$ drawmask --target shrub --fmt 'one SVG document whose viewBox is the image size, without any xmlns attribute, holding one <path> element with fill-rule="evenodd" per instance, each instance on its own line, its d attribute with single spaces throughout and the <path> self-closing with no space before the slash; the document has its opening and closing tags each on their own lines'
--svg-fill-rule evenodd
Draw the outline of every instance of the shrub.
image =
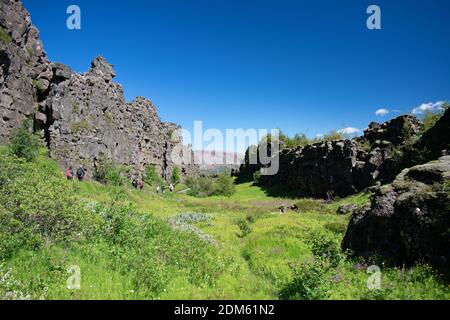
<svg viewBox="0 0 450 320">
<path fill-rule="evenodd" d="M 228 197 L 232 195 L 236 192 L 236 188 L 233 179 L 227 174 L 225 173 L 220 175 L 216 178 L 203 176 L 191 176 L 186 179 L 186 184 L 190 189 L 189 194 L 198 197 L 222 196 L 226 196 Z"/>
<path fill-rule="evenodd" d="M 257 184 L 261 183 L 261 179 L 262 175 L 260 170 L 256 171 L 253 175 L 253 180 L 255 184 Z"/>
<path fill-rule="evenodd" d="M 236 187 L 232 178 L 232 177 L 225 173 L 219 175 L 215 182 L 214 193 L 214 195 L 220 195 L 229 197 L 233 195 L 236 191 Z"/>
<path fill-rule="evenodd" d="M 13 154 L 28 161 L 34 161 L 39 154 L 40 143 L 38 137 L 30 132 L 30 124 L 29 120 L 26 120 L 22 123 L 21 127 L 14 130 L 13 131 L 10 137 L 10 142 L 9 147 Z"/>
<path fill-rule="evenodd" d="M 150 185 L 157 185 L 162 183 L 162 179 L 157 172 L 156 167 L 157 166 L 150 164 L 152 165 L 148 165 L 145 169 L 144 177 L 143 178 L 144 182 Z"/>
<path fill-rule="evenodd" d="M 319 232 L 314 232 L 309 235 L 306 242 L 310 245 L 312 253 L 315 258 L 329 262 L 332 267 L 336 267 L 343 260 L 343 256 L 340 249 L 339 245 L 336 240 L 327 233 Z"/>
<path fill-rule="evenodd" d="M 334 129 L 324 135 L 321 139 L 321 140 L 325 142 L 330 141 L 342 140 L 346 138 L 345 137 L 344 134 L 341 133 Z"/>
<path fill-rule="evenodd" d="M 313 300 L 324 299 L 329 296 L 330 282 L 327 277 L 328 268 L 320 260 L 316 260 L 311 263 L 305 263 L 295 267 L 292 267 L 293 276 L 293 280 L 282 289 L 279 294 L 280 298 L 284 300 Z"/>
<path fill-rule="evenodd" d="M 422 118 L 422 123 L 421 132 L 424 133 L 431 129 L 442 116 L 443 115 L 443 111 L 436 113 L 430 111 L 426 111 L 428 112 L 425 112 Z"/>
<path fill-rule="evenodd" d="M 252 231 L 249 221 L 246 219 L 239 219 L 237 223 L 238 226 L 241 231 L 240 237 L 243 238 L 249 235 Z"/>
<path fill-rule="evenodd" d="M 39 163 L 20 162 L 9 156 L 0 153 L 0 172 L 8 172 L 8 177 L 0 186 L 0 260 L 9 257 L 19 249 L 27 249 L 34 250 L 46 244 L 75 241 L 89 237 L 94 233 L 95 225 L 95 219 L 83 206 L 79 199 L 73 195 L 74 191 L 74 186 L 63 179 L 56 165 L 46 165 Z"/>
<path fill-rule="evenodd" d="M 186 185 L 190 188 L 189 193 L 191 195 L 198 197 L 208 197 L 213 195 L 214 193 L 214 183 L 213 179 L 209 177 L 195 176 L 191 176 L 186 179 Z"/>
<path fill-rule="evenodd" d="M 126 182 L 126 175 L 127 171 L 124 166 L 115 164 L 114 162 L 108 159 L 103 155 L 99 159 L 95 164 L 94 175 L 94 179 L 102 183 L 106 184 L 110 184 L 116 186 L 123 186 Z"/>
<path fill-rule="evenodd" d="M 43 83 L 39 80 L 33 79 L 32 82 L 33 85 L 36 90 L 40 93 L 41 93 L 45 90 L 44 87 Z"/>
<path fill-rule="evenodd" d="M 6 43 L 7 44 L 11 42 L 12 40 L 12 39 L 3 28 L 0 27 L 0 42 Z"/>
<path fill-rule="evenodd" d="M 176 184 L 180 183 L 181 179 L 180 174 L 180 168 L 177 166 L 175 166 L 172 172 L 172 174 L 171 179 L 172 183 L 176 185 Z"/>
</svg>

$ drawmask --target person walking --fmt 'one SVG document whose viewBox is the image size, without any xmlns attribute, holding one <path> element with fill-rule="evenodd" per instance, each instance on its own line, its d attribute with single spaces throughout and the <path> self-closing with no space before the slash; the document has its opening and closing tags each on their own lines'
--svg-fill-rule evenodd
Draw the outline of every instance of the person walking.
<svg viewBox="0 0 450 320">
<path fill-rule="evenodd" d="M 66 174 L 67 181 L 68 180 L 73 180 L 74 174 L 73 168 L 71 165 L 68 169 L 67 167 Z"/>
<path fill-rule="evenodd" d="M 86 173 L 84 168 L 82 165 L 78 168 L 77 173 L 77 177 L 80 182 L 84 180 L 85 174 Z"/>
</svg>

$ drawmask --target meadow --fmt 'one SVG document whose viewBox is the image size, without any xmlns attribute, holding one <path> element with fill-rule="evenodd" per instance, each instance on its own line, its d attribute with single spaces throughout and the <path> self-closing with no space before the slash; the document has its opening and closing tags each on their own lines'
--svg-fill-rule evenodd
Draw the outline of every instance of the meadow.
<svg viewBox="0 0 450 320">
<path fill-rule="evenodd" d="M 174 193 L 158 194 L 148 185 L 141 191 L 128 186 L 105 185 L 95 182 L 67 181 L 55 163 L 49 159 L 44 149 L 36 160 L 28 162 L 11 155 L 6 148 L 0 147 L 0 299 L 274 299 L 450 299 L 450 287 L 438 273 L 426 265 L 419 265 L 412 268 L 392 268 L 380 264 L 380 288 L 371 290 L 367 281 L 377 275 L 366 272 L 370 264 L 341 252 L 340 245 L 350 217 L 335 214 L 341 204 L 353 203 L 363 205 L 369 201 L 370 194 L 361 194 L 329 203 L 312 199 L 289 199 L 269 197 L 264 191 L 250 183 L 238 184 L 234 196 L 198 198 L 185 194 L 183 184 L 178 184 Z M 73 266 L 79 268 L 80 276 L 79 288 L 67 288 L 74 276 Z M 280 214 L 278 207 L 296 204 L 300 210 Z"/>
</svg>

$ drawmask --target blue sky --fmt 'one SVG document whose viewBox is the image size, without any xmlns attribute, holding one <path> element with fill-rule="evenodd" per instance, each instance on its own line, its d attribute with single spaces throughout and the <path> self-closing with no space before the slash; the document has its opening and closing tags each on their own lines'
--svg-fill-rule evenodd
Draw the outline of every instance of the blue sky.
<svg viewBox="0 0 450 320">
<path fill-rule="evenodd" d="M 23 0 L 41 34 L 44 46 L 51 60 L 61 62 L 80 72 L 86 71 L 94 57 L 102 53 L 114 66 L 117 72 L 116 81 L 123 84 L 127 101 L 142 95 L 154 101 L 163 120 L 177 123 L 192 131 L 194 120 L 202 120 L 205 128 L 231 129 L 236 128 L 280 128 L 290 135 L 302 131 L 312 137 L 330 130 L 351 127 L 365 129 L 370 121 L 384 121 L 401 113 L 409 112 L 423 104 L 450 99 L 450 0 L 421 1 L 405 0 L 388 1 L 338 0 L 334 1 L 232 0 L 154 0 L 145 1 Z M 72 4 L 80 5 L 82 13 L 82 29 L 73 31 L 66 29 L 66 8 Z M 380 5 L 382 16 L 382 30 L 368 30 L 366 8 L 372 4 Z M 390 113 L 383 116 L 374 115 L 378 109 L 388 109 Z"/>
</svg>

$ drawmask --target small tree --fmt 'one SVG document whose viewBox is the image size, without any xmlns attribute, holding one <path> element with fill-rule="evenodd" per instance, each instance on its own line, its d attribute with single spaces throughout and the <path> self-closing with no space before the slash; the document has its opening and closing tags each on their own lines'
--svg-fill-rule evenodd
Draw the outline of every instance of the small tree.
<svg viewBox="0 0 450 320">
<path fill-rule="evenodd" d="M 176 184 L 180 183 L 181 180 L 180 175 L 180 170 L 178 166 L 175 166 L 172 172 L 172 174 L 171 179 L 172 183 L 176 185 Z"/>
<path fill-rule="evenodd" d="M 30 132 L 30 124 L 29 120 L 26 120 L 22 123 L 21 127 L 14 130 L 13 131 L 10 137 L 10 142 L 9 147 L 13 154 L 28 161 L 32 161 L 36 159 L 39 153 L 39 148 L 40 146 L 39 142 L 39 138 Z"/>
<path fill-rule="evenodd" d="M 253 175 L 253 180 L 255 184 L 257 184 L 261 183 L 261 176 L 262 178 L 261 170 L 256 171 Z"/>
<path fill-rule="evenodd" d="M 344 140 L 345 138 L 344 134 L 334 129 L 329 132 L 325 134 L 321 140 L 325 142 L 332 141 L 340 140 Z"/>
<path fill-rule="evenodd" d="M 224 174 L 219 175 L 215 183 L 215 190 L 214 194 L 217 195 L 221 195 L 229 197 L 233 195 L 236 191 L 236 187 L 233 180 L 228 174 L 224 173 Z"/>
<path fill-rule="evenodd" d="M 150 185 L 154 185 L 159 184 L 162 182 L 162 179 L 157 172 L 156 167 L 155 165 L 151 164 L 145 168 L 145 173 L 143 178 L 144 182 Z"/>
<path fill-rule="evenodd" d="M 108 159 L 105 155 L 101 155 L 99 159 L 96 162 L 93 177 L 94 175 L 94 179 L 101 183 L 114 185 L 115 186 L 123 186 L 126 182 L 126 170 L 124 166 L 116 164 L 112 161 Z"/>
</svg>

